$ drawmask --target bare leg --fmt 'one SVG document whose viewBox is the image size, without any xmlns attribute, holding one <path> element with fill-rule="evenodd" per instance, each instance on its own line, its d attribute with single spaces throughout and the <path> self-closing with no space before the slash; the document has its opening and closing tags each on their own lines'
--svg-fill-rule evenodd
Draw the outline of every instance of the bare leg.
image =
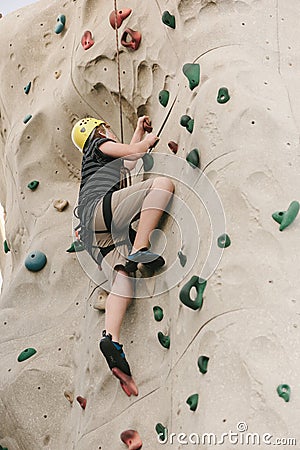
<svg viewBox="0 0 300 450">
<path fill-rule="evenodd" d="M 111 292 L 108 296 L 106 302 L 105 327 L 107 334 L 110 333 L 113 341 L 119 342 L 121 325 L 128 306 L 132 302 L 133 290 L 132 282 L 128 275 L 125 271 L 119 270 L 114 281 Z"/>
<path fill-rule="evenodd" d="M 154 181 L 151 189 L 149 193 L 146 197 L 143 203 L 137 232 L 131 254 L 134 253 L 138 250 L 144 247 L 149 247 L 149 238 L 150 234 L 156 227 L 174 191 L 174 185 L 170 179 L 162 177 L 157 177 Z"/>
</svg>

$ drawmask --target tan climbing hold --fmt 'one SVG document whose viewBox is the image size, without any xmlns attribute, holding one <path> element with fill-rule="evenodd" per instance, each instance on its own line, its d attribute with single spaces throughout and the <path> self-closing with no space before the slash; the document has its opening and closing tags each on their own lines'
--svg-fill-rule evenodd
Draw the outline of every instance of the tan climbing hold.
<svg viewBox="0 0 300 450">
<path fill-rule="evenodd" d="M 55 200 L 53 204 L 54 208 L 55 208 L 60 212 L 62 212 L 69 204 L 70 203 L 66 200 L 58 199 L 59 200 Z"/>
<path fill-rule="evenodd" d="M 74 396 L 72 392 L 68 390 L 66 390 L 65 392 L 64 390 L 64 395 L 67 400 L 72 404 L 73 404 L 74 398 Z"/>
<path fill-rule="evenodd" d="M 61 70 L 56 70 L 54 73 L 55 78 L 58 79 L 61 75 Z"/>
<path fill-rule="evenodd" d="M 106 301 L 108 295 L 106 291 L 102 290 L 99 293 L 99 294 L 95 301 L 94 306 L 93 304 L 94 309 L 97 309 L 101 311 L 105 311 Z"/>
</svg>

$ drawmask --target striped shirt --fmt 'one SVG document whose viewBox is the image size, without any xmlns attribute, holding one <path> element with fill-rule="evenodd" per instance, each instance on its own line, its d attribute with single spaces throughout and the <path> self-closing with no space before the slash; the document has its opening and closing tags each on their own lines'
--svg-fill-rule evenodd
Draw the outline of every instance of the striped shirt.
<svg viewBox="0 0 300 450">
<path fill-rule="evenodd" d="M 122 159 L 110 157 L 102 152 L 99 147 L 104 143 L 109 141 L 116 142 L 111 139 L 105 138 L 97 138 L 92 141 L 85 150 L 83 156 L 81 172 L 81 182 L 78 200 L 78 214 L 83 225 L 91 229 L 93 228 L 93 223 L 91 222 L 94 216 L 95 209 L 99 201 L 107 192 L 114 192 L 120 189 L 120 173 L 123 163 Z"/>
</svg>

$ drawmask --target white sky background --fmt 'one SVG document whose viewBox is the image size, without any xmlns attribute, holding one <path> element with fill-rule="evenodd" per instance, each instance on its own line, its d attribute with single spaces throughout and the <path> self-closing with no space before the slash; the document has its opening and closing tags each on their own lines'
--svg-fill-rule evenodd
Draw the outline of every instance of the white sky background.
<svg viewBox="0 0 300 450">
<path fill-rule="evenodd" d="M 8 14 L 9 13 L 16 10 L 33 3 L 35 3 L 39 0 L 0 0 L 0 12 L 1 12 L 3 16 Z"/>
</svg>

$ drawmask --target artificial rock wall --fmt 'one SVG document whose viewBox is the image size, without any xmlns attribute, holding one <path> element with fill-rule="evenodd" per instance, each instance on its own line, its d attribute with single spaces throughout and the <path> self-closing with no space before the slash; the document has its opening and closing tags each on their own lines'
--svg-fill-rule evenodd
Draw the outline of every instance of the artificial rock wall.
<svg viewBox="0 0 300 450">
<path fill-rule="evenodd" d="M 276 211 L 285 211 L 291 202 L 299 199 L 300 45 L 297 29 L 299 18 L 296 1 L 170 0 L 118 2 L 118 8 L 131 8 L 132 12 L 119 29 L 119 40 L 125 143 L 130 140 L 138 114 L 150 114 L 155 133 L 172 107 L 155 153 L 163 155 L 153 169 L 171 175 L 175 170 L 176 194 L 187 207 L 178 224 L 170 217 L 164 224 L 164 254 L 168 264 L 158 278 L 146 280 L 129 310 L 122 331 L 122 341 L 139 389 L 139 396 L 127 398 L 97 349 L 105 315 L 92 307 L 101 292 L 100 282 L 84 270 L 76 253 L 66 252 L 73 240 L 72 215 L 79 187 L 81 156 L 71 143 L 70 132 L 76 120 L 85 115 L 104 117 L 120 136 L 115 32 L 107 21 L 114 3 L 102 0 L 50 1 L 42 0 L 1 19 L 0 148 L 1 152 L 0 201 L 5 210 L 5 237 L 10 251 L 1 253 L 2 290 L 0 304 L 0 444 L 10 450 L 46 449 L 107 450 L 126 448 L 118 436 L 126 429 L 138 429 L 145 449 L 160 449 L 155 428 L 158 423 L 175 433 L 224 433 L 237 430 L 237 423 L 246 422 L 249 432 L 270 433 L 275 437 L 300 439 L 298 421 L 300 407 L 299 314 L 299 219 L 282 232 L 271 216 Z M 206 266 L 207 256 L 218 249 L 209 216 L 214 216 L 214 202 L 207 204 L 188 190 L 187 185 L 196 190 L 205 175 L 218 193 L 226 219 L 226 232 L 232 241 L 216 264 Z M 194 311 L 179 301 L 180 290 L 193 274 L 207 279 L 202 308 Z M 47 264 L 40 272 L 31 272 L 23 265 L 27 255 L 38 249 L 47 256 Z M 122 46 L 120 40 L 125 27 L 140 31 L 143 37 L 137 50 Z M 200 64 L 200 82 L 192 91 L 182 69 L 185 63 Z M 203 178 L 185 161 L 186 156 L 194 148 L 199 149 Z M 285 383 L 292 389 L 289 403 L 279 397 L 276 388 Z M 85 51 L 80 40 L 87 29 L 92 33 L 94 45 Z M 181 115 L 188 115 L 195 121 L 192 133 L 180 125 Z M 201 374 L 196 362 L 201 354 L 209 357 L 207 373 Z M 162 23 L 162 13 L 167 10 L 175 17 L 175 29 Z M 163 348 L 156 337 L 159 330 L 170 337 L 170 349 Z M 191 411 L 185 401 L 194 393 L 200 395 L 196 411 Z M 226 103 L 218 103 L 217 98 L 220 87 L 227 87 L 230 97 Z M 26 348 L 35 348 L 36 354 L 20 363 L 16 359 Z M 165 314 L 161 322 L 154 321 L 152 306 L 160 306 Z M 58 199 L 67 200 L 70 205 L 60 213 L 52 204 Z M 167 90 L 171 96 L 166 107 L 159 103 L 160 90 Z M 164 444 L 166 448 L 195 448 L 192 443 L 185 445 L 175 442 Z M 67 18 L 60 33 L 55 32 L 60 14 Z M 197 220 L 198 232 L 191 232 L 189 213 Z M 178 151 L 175 157 L 167 145 L 170 140 L 178 143 Z M 187 268 L 183 268 L 177 255 L 180 250 L 187 258 Z M 88 400 L 84 411 L 76 400 L 77 395 Z M 35 191 L 26 186 L 33 180 L 40 181 Z M 191 256 L 200 241 L 199 251 L 191 263 Z M 227 441 L 223 448 L 238 448 Z M 23 90 L 32 81 L 27 95 Z M 251 448 L 270 448 L 263 444 Z"/>
</svg>

